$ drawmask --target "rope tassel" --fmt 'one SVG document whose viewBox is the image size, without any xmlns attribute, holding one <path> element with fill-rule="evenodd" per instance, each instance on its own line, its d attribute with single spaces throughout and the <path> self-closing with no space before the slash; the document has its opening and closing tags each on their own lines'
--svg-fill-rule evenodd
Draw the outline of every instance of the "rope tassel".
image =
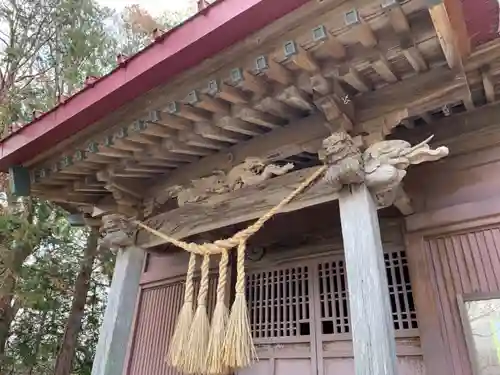
<svg viewBox="0 0 500 375">
<path fill-rule="evenodd" d="M 229 318 L 226 335 L 224 343 L 224 362 L 226 366 L 233 369 L 237 369 L 247 367 L 256 359 L 256 353 L 252 338 L 245 294 L 245 269 L 244 265 L 245 259 L 246 241 L 241 241 L 237 250 L 237 278 L 235 290 L 236 293 L 234 302 L 231 309 L 231 313 Z"/>
<path fill-rule="evenodd" d="M 245 272 L 244 265 L 245 259 L 246 241 L 285 206 L 319 179 L 327 170 L 330 166 L 324 165 L 318 169 L 278 204 L 271 209 L 254 223 L 229 238 L 217 240 L 211 243 L 198 244 L 193 242 L 184 242 L 150 227 L 139 221 L 133 221 L 141 228 L 170 243 L 191 253 L 186 282 L 186 289 L 184 305 L 179 316 L 176 329 L 171 344 L 168 358 L 170 365 L 183 372 L 202 374 L 206 371 L 210 374 L 224 374 L 218 370 L 243 368 L 250 365 L 256 357 L 256 352 L 252 340 L 245 294 Z M 218 298 L 210 333 L 206 309 L 207 290 L 203 290 L 204 280 L 208 289 L 208 256 L 217 254 L 221 254 L 226 257 L 225 266 L 221 258 L 221 275 L 219 279 Z M 237 272 L 236 295 L 228 321 L 222 349 L 216 355 L 216 349 L 221 347 L 227 313 L 224 303 L 223 291 L 219 293 L 219 288 L 224 289 L 226 280 L 227 252 L 237 247 Z M 202 280 L 198 302 L 198 306 L 193 322 L 193 274 L 195 266 L 195 254 L 205 256 L 202 268 Z M 216 337 L 208 339 L 209 334 Z M 219 353 L 223 353 L 222 360 Z"/>
<path fill-rule="evenodd" d="M 221 257 L 219 265 L 219 275 L 217 289 L 217 300 L 213 315 L 206 358 L 206 373 L 210 375 L 223 375 L 229 373 L 229 369 L 225 365 L 223 361 L 223 356 L 224 342 L 226 333 L 226 329 L 229 313 L 225 302 L 227 277 L 228 255 L 228 251 L 224 250 L 221 254 Z"/>
<path fill-rule="evenodd" d="M 197 303 L 197 307 L 190 330 L 186 349 L 185 360 L 183 368 L 185 373 L 190 374 L 201 374 L 205 373 L 205 355 L 208 343 L 210 326 L 207 311 L 207 300 L 209 284 L 209 271 L 210 259 L 209 255 L 205 255 L 201 267 L 201 277 L 200 286 Z"/>
<path fill-rule="evenodd" d="M 175 330 L 170 343 L 169 351 L 167 357 L 167 363 L 182 372 L 186 357 L 187 344 L 191 325 L 193 320 L 193 296 L 194 292 L 193 287 L 193 277 L 196 264 L 196 255 L 192 252 L 190 255 L 186 279 L 184 303 L 179 314 Z"/>
</svg>

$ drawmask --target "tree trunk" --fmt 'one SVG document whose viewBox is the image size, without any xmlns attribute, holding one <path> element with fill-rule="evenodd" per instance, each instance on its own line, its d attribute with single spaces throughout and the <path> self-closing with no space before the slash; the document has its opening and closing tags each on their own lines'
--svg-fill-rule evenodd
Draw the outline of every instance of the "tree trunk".
<svg viewBox="0 0 500 375">
<path fill-rule="evenodd" d="M 55 366 L 54 375 L 67 375 L 71 374 L 72 364 L 77 344 L 78 335 L 81 329 L 82 319 L 86 303 L 87 295 L 90 285 L 90 280 L 92 268 L 97 251 L 97 243 L 99 235 L 98 228 L 92 227 L 91 232 L 88 237 L 87 244 L 79 273 L 76 279 L 74 293 L 71 310 L 67 322 Z"/>
<path fill-rule="evenodd" d="M 32 253 L 32 248 L 28 247 L 23 247 L 13 250 L 13 261 L 3 265 L 0 276 L 4 280 L 0 280 L 0 375 L 4 369 L 3 370 L 2 365 L 4 363 L 6 343 L 10 335 L 10 326 L 20 306 L 14 301 L 16 285 L 16 276 L 20 271 L 25 260 Z"/>
<path fill-rule="evenodd" d="M 3 284 L 0 291 L 0 374 L 4 370 L 2 367 L 2 363 L 4 363 L 5 349 L 7 340 L 10 334 L 10 326 L 14 316 L 14 310 L 12 306 L 13 294 L 16 281 L 14 275 L 10 271 L 10 269 L 4 269 Z"/>
</svg>

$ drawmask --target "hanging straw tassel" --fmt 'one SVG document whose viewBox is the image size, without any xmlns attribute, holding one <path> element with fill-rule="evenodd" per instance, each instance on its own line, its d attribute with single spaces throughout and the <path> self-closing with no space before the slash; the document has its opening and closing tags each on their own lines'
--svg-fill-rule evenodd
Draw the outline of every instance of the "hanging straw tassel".
<svg viewBox="0 0 500 375">
<path fill-rule="evenodd" d="M 241 241 L 237 250 L 237 279 L 235 289 L 236 293 L 234 302 L 232 306 L 227 328 L 224 344 L 224 362 L 227 367 L 234 369 L 247 367 L 253 362 L 256 357 L 256 353 L 251 334 L 250 325 L 248 315 L 246 298 L 245 293 L 245 270 L 244 266 L 246 245 L 245 241 Z"/>
<path fill-rule="evenodd" d="M 209 255 L 205 255 L 202 262 L 200 287 L 198 297 L 198 304 L 191 327 L 188 340 L 183 368 L 185 373 L 190 374 L 203 374 L 205 371 L 205 360 L 209 336 L 210 325 L 207 312 L 207 301 L 209 282 L 209 269 L 210 259 Z"/>
<path fill-rule="evenodd" d="M 228 309 L 225 302 L 227 276 L 228 256 L 228 250 L 222 250 L 219 266 L 219 276 L 217 288 L 217 300 L 212 320 L 206 359 L 206 373 L 212 375 L 223 375 L 229 373 L 229 369 L 225 365 L 223 361 L 223 356 L 224 342 L 228 317 Z"/>
<path fill-rule="evenodd" d="M 175 330 L 170 343 L 169 351 L 167 357 L 167 361 L 169 365 L 181 371 L 183 370 L 183 366 L 187 349 L 187 343 L 193 318 L 193 277 L 196 264 L 196 255 L 192 252 L 190 255 L 186 279 L 184 303 L 179 314 Z"/>
</svg>

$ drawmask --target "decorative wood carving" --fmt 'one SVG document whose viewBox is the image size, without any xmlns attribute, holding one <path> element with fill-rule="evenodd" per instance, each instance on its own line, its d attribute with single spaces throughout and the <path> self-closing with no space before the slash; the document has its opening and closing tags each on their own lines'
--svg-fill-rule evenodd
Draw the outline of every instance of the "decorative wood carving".
<svg viewBox="0 0 500 375">
<path fill-rule="evenodd" d="M 398 201 L 405 200 L 404 194 L 401 187 L 401 183 L 406 174 L 406 169 L 411 165 L 431 161 L 435 161 L 447 156 L 449 152 L 448 148 L 443 146 L 433 149 L 429 146 L 432 136 L 412 147 L 408 141 L 398 140 L 389 140 L 377 142 L 369 147 L 363 152 L 356 146 L 352 138 L 347 133 L 339 132 L 333 134 L 323 141 L 323 147 L 319 154 L 321 160 L 330 165 L 330 167 L 325 176 L 326 181 L 338 191 L 347 185 L 365 183 L 370 190 L 378 205 L 382 207 L 389 206 Z"/>
<path fill-rule="evenodd" d="M 183 186 L 177 185 L 169 189 L 169 196 L 177 198 L 178 205 L 181 207 L 188 203 L 193 203 L 205 200 L 215 194 L 220 194 L 225 193 L 239 189 L 243 187 L 257 185 L 273 177 L 282 175 L 293 169 L 294 165 L 291 163 L 281 166 L 274 164 L 268 164 L 260 158 L 253 157 L 249 157 L 242 163 L 231 169 L 227 174 L 222 171 L 216 171 L 212 175 L 198 179 L 192 180 L 189 186 Z"/>
<path fill-rule="evenodd" d="M 101 237 L 99 243 L 99 247 L 106 247 L 113 251 L 117 251 L 118 249 L 133 245 L 136 229 L 125 220 L 123 215 L 117 214 L 107 215 L 102 217 L 102 225 L 100 229 Z"/>
</svg>

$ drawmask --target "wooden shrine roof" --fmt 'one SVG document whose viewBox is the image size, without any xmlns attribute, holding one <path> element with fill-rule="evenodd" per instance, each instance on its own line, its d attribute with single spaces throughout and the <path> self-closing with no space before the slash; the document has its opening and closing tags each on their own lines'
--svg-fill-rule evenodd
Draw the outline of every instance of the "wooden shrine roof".
<svg viewBox="0 0 500 375">
<path fill-rule="evenodd" d="M 64 141 L 48 137 L 42 126 L 29 132 L 33 137 L 43 138 L 42 147 L 32 149 L 30 158 L 22 160 L 4 150 L 0 163 L 3 168 L 21 162 L 31 170 L 33 194 L 58 202 L 78 206 L 125 205 L 138 208 L 165 194 L 169 188 L 210 174 L 219 169 L 228 170 L 251 156 L 279 163 L 293 162 L 298 169 L 319 164 L 316 153 L 320 142 L 331 130 L 342 128 L 371 142 L 389 136 L 396 127 L 414 128 L 439 123 L 455 113 L 472 111 L 476 108 L 495 101 L 499 90 L 497 77 L 500 72 L 500 44 L 495 40 L 468 53 L 460 28 L 453 27 L 463 21 L 442 4 L 429 9 L 427 0 L 374 0 L 324 1 L 223 0 L 190 22 L 202 28 L 200 34 L 188 36 L 182 28 L 162 38 L 165 47 L 171 43 L 172 52 L 152 47 L 142 53 L 153 60 L 138 57 L 130 60 L 120 76 L 115 72 L 96 84 L 108 89 L 103 92 L 85 91 L 73 100 L 85 108 L 76 114 L 68 110 L 47 115 L 45 128 L 53 129 L 58 124 L 64 128 Z M 98 103 L 91 112 L 84 107 L 94 94 Z M 175 52 L 184 59 L 165 59 L 165 54 Z M 226 46 L 255 31 L 252 35 L 219 53 Z M 184 46 L 182 38 L 186 38 L 198 48 Z M 213 35 L 222 33 L 227 40 L 214 40 Z M 105 106 L 106 101 L 114 103 L 114 107 Z M 251 19 L 255 24 L 241 25 Z"/>
</svg>

